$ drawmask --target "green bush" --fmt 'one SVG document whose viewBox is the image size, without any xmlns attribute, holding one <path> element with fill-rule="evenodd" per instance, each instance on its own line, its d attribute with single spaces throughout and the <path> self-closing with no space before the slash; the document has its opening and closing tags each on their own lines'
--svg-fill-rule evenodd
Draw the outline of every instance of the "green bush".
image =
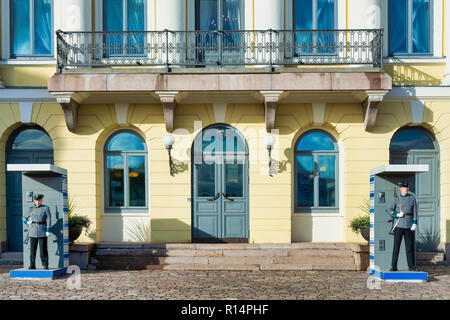
<svg viewBox="0 0 450 320">
<path fill-rule="evenodd" d="M 367 199 L 363 201 L 363 204 L 358 208 L 365 214 L 362 216 L 356 217 L 352 219 L 351 223 L 349 226 L 352 230 L 354 232 L 358 233 L 359 229 L 364 228 L 369 228 L 370 226 L 370 200 Z"/>
<path fill-rule="evenodd" d="M 369 228 L 370 226 L 370 215 L 367 215 L 363 216 L 355 217 L 351 222 L 350 226 L 352 230 L 353 231 L 357 233 L 361 228 Z"/>
</svg>

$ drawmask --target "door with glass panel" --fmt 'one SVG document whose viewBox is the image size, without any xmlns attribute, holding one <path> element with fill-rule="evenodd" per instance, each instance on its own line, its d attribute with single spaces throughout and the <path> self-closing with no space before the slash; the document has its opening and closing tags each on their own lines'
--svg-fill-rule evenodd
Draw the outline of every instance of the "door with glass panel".
<svg viewBox="0 0 450 320">
<path fill-rule="evenodd" d="M 218 125 L 206 129 L 195 139 L 192 157 L 193 161 L 192 192 L 192 242 L 248 242 L 249 209 L 248 184 L 248 160 L 247 147 L 244 139 L 234 128 Z"/>
<path fill-rule="evenodd" d="M 34 127 L 23 127 L 12 133 L 7 144 L 6 159 L 6 164 L 53 164 L 54 160 L 53 155 L 53 145 L 51 139 L 42 128 Z M 10 172 L 6 171 L 6 197 L 7 233 L 8 251 L 23 251 L 23 226 L 22 215 L 23 211 L 22 194 L 22 176 L 21 172 Z"/>
<path fill-rule="evenodd" d="M 202 64 L 211 66 L 232 65 L 244 64 L 244 34 L 238 31 L 244 29 L 244 0 L 196 0 L 195 5 L 196 24 L 195 45 L 196 48 L 195 57 L 197 64 Z"/>
<path fill-rule="evenodd" d="M 146 12 L 147 0 L 103 0 L 103 29 L 105 33 L 103 36 L 104 58 L 131 59 L 134 57 L 138 59 L 142 57 L 146 52 L 146 32 Z"/>
<path fill-rule="evenodd" d="M 420 173 L 409 179 L 410 185 L 410 192 L 415 194 L 418 208 L 418 226 L 416 234 L 416 251 L 437 251 L 440 243 L 440 204 L 439 189 L 440 183 L 439 154 L 437 142 L 429 132 L 421 128 L 416 128 L 408 127 L 400 130 L 393 136 L 390 146 L 390 164 L 427 164 L 429 167 L 429 171 Z"/>
</svg>

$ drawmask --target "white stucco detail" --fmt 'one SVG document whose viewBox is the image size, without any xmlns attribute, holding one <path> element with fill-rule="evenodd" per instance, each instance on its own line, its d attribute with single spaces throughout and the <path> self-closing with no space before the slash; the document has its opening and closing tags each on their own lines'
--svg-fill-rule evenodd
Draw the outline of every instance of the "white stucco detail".
<svg viewBox="0 0 450 320">
<path fill-rule="evenodd" d="M 33 108 L 33 102 L 31 101 L 21 101 L 19 103 L 21 118 L 21 122 L 24 123 L 31 123 L 31 120 Z"/>
<path fill-rule="evenodd" d="M 423 122 L 424 106 L 424 102 L 419 100 L 412 100 L 414 101 L 410 101 L 411 110 L 412 118 L 412 123 L 417 124 L 421 123 Z"/>
<path fill-rule="evenodd" d="M 58 16 L 62 17 L 60 26 L 62 31 L 91 31 L 91 0 L 65 0 L 61 2 L 61 12 Z"/>
<path fill-rule="evenodd" d="M 349 29 L 376 29 L 381 28 L 381 0 L 359 0 L 355 1 L 350 1 L 348 11 L 349 13 Z"/>
<path fill-rule="evenodd" d="M 120 124 L 125 124 L 127 123 L 128 105 L 129 104 L 124 104 L 120 103 L 122 104 L 115 104 L 115 108 L 117 123 Z"/>
<path fill-rule="evenodd" d="M 227 104 L 223 103 L 214 103 L 213 106 L 214 112 L 215 122 L 220 123 L 224 123 L 226 118 L 226 116 Z"/>
<path fill-rule="evenodd" d="M 325 112 L 326 104 L 323 102 L 315 102 L 313 103 L 312 104 L 312 109 L 313 113 L 314 123 L 318 124 L 322 124 L 324 121 Z"/>
</svg>

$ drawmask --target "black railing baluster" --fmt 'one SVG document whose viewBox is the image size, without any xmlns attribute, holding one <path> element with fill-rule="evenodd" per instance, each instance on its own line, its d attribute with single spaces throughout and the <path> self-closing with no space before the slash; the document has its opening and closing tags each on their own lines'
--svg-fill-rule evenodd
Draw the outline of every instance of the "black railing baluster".
<svg viewBox="0 0 450 320">
<path fill-rule="evenodd" d="M 272 72 L 275 65 L 317 65 L 338 64 L 345 65 L 358 64 L 371 65 L 375 68 L 382 68 L 383 34 L 381 29 L 363 30 L 269 30 L 203 31 L 172 31 L 165 29 L 161 31 L 143 31 L 65 32 L 60 30 L 56 31 L 57 55 L 57 72 L 63 72 L 64 69 L 94 66 L 112 66 L 129 65 L 162 66 L 168 73 L 173 65 L 183 67 L 234 66 L 257 65 L 268 66 Z"/>
</svg>

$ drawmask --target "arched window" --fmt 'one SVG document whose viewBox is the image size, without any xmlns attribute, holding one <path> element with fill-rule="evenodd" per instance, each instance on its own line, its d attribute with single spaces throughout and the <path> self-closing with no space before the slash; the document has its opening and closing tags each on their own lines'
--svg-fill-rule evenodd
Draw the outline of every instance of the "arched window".
<svg viewBox="0 0 450 320">
<path fill-rule="evenodd" d="M 53 150 L 53 145 L 51 140 L 49 136 L 42 130 L 38 128 L 28 128 L 26 129 L 21 129 L 16 135 L 12 137 L 11 142 L 9 148 L 11 150 Z"/>
<path fill-rule="evenodd" d="M 432 139 L 425 131 L 418 128 L 405 128 L 407 129 L 400 130 L 394 135 L 391 141 L 390 146 L 390 151 L 406 151 L 415 149 L 424 150 L 435 150 L 435 146 Z"/>
<path fill-rule="evenodd" d="M 336 211 L 338 207 L 337 189 L 338 187 L 338 150 L 336 142 L 330 135 L 323 131 L 319 130 L 311 130 L 302 135 L 298 140 L 295 147 L 295 212 L 321 212 Z"/>
<path fill-rule="evenodd" d="M 104 155 L 105 171 L 105 207 L 107 211 L 118 212 L 132 212 L 136 209 L 140 210 L 146 209 L 148 205 L 147 188 L 147 149 L 144 140 L 133 131 L 122 130 L 117 132 L 109 138 L 105 146 Z"/>
</svg>

